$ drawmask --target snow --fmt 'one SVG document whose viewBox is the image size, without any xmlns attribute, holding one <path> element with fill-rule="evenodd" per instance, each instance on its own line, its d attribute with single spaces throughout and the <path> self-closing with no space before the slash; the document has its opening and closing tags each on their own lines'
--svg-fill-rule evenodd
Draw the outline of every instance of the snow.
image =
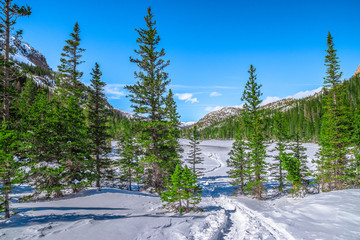
<svg viewBox="0 0 360 240">
<path fill-rule="evenodd" d="M 28 58 L 20 53 L 16 53 L 16 54 L 12 56 L 13 59 L 19 62 L 20 62 L 33 66 L 35 66 Z"/>
<path fill-rule="evenodd" d="M 169 239 L 173 240 L 182 239 L 204 240 L 212 239 L 360 239 L 360 207 L 359 202 L 360 190 L 351 189 L 318 194 L 310 194 L 303 198 L 294 199 L 286 195 L 261 201 L 242 196 L 233 196 L 234 187 L 228 183 L 226 162 L 233 140 L 209 140 L 200 142 L 204 160 L 205 176 L 199 181 L 203 189 L 203 196 L 200 205 L 204 212 L 189 213 L 182 216 L 178 214 L 166 212 L 158 196 L 144 192 L 131 192 L 117 189 L 105 188 L 101 191 L 91 188 L 57 200 L 19 203 L 16 199 L 31 192 L 31 188 L 24 186 L 18 186 L 14 190 L 12 207 L 17 208 L 18 214 L 0 224 L 0 240 L 11 239 L 126 239 Z M 307 143 L 308 167 L 315 168 L 311 162 L 315 157 L 318 148 L 317 144 Z M 185 149 L 183 156 L 189 151 L 188 140 L 179 140 Z M 271 144 L 267 150 L 273 149 L 275 145 Z M 268 156 L 267 161 L 271 162 L 273 158 Z M 112 147 L 116 147 L 116 142 L 112 142 Z"/>
<path fill-rule="evenodd" d="M 195 122 L 181 122 L 179 127 L 182 128 L 187 128 L 192 126 L 197 123 Z"/>
</svg>

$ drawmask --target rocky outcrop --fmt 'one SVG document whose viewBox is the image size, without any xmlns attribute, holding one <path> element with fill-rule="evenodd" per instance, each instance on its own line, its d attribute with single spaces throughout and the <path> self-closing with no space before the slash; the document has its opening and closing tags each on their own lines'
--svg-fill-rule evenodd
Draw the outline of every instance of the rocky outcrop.
<svg viewBox="0 0 360 240">
<path fill-rule="evenodd" d="M 241 109 L 237 107 L 225 107 L 221 109 L 211 112 L 206 115 L 195 124 L 199 129 L 202 129 L 207 127 L 211 125 L 224 119 L 228 118 L 232 116 L 239 115 L 241 111 Z"/>
<path fill-rule="evenodd" d="M 13 43 L 17 50 L 16 56 L 17 55 L 20 57 L 24 57 L 30 62 L 34 65 L 46 69 L 51 70 L 44 55 L 37 50 L 32 47 L 27 43 L 23 42 L 18 39 L 14 37 L 13 39 Z"/>
<path fill-rule="evenodd" d="M 360 74 L 360 64 L 356 71 L 354 75 L 356 75 Z"/>
</svg>

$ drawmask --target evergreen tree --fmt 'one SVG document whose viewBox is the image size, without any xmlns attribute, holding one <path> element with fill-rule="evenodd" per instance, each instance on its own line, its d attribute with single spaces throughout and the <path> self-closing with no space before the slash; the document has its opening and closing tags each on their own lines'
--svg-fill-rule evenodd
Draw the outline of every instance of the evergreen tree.
<svg viewBox="0 0 360 240">
<path fill-rule="evenodd" d="M 9 127 L 10 121 L 10 111 L 12 86 L 12 82 L 18 77 L 17 74 L 16 68 L 13 62 L 10 57 L 14 50 L 12 45 L 11 36 L 15 25 L 19 17 L 28 16 L 31 14 L 31 8 L 28 6 L 20 6 L 16 4 L 14 0 L 0 0 L 0 8 L 2 17 L 0 18 L 1 30 L 1 50 L 4 52 L 0 59 L 1 75 L 2 80 L 1 85 L 3 105 L 3 109 L 2 113 L 3 121 L 7 122 Z M 15 36 L 19 37 L 22 33 L 22 30 L 16 32 Z"/>
<path fill-rule="evenodd" d="M 233 179 L 232 183 L 230 184 L 238 186 L 241 193 L 245 193 L 245 186 L 246 180 L 249 180 L 250 172 L 249 159 L 247 151 L 247 146 L 245 142 L 242 138 L 242 137 L 238 135 L 235 140 L 233 144 L 232 149 L 229 153 L 230 157 L 227 161 L 227 166 L 231 169 L 227 172 L 229 177 Z"/>
<path fill-rule="evenodd" d="M 108 133 L 107 119 L 106 98 L 104 91 L 105 83 L 101 79 L 102 73 L 98 64 L 96 62 L 95 67 L 91 73 L 92 77 L 90 89 L 90 94 L 88 102 L 88 111 L 89 131 L 89 135 L 91 143 L 91 153 L 95 159 L 94 166 L 95 164 L 96 178 L 96 188 L 101 189 L 100 183 L 100 179 L 108 173 L 107 171 L 110 166 L 110 162 L 106 155 L 111 152 L 111 148 L 109 146 L 109 142 L 110 136 Z"/>
<path fill-rule="evenodd" d="M 160 39 L 155 26 L 156 22 L 153 20 L 153 16 L 151 12 L 151 8 L 148 8 L 148 15 L 144 17 L 147 26 L 145 29 L 141 28 L 136 30 L 139 35 L 137 42 L 139 45 L 139 49 L 135 51 L 139 58 L 130 58 L 130 61 L 138 66 L 140 70 L 135 73 L 135 78 L 139 80 L 133 85 L 126 86 L 126 89 L 130 92 L 129 96 L 132 103 L 133 112 L 138 115 L 142 115 L 143 117 L 147 117 L 147 121 L 141 121 L 138 123 L 140 135 L 138 140 L 141 144 L 142 148 L 146 174 L 144 179 L 147 186 L 154 187 L 159 193 L 164 187 L 164 180 L 175 170 L 168 168 L 173 168 L 174 164 L 168 162 L 171 161 L 179 161 L 175 158 L 169 160 L 169 154 L 167 146 L 169 142 L 168 137 L 169 136 L 166 107 L 166 88 L 170 82 L 168 75 L 164 70 L 170 62 L 163 59 L 165 55 L 165 49 L 157 50 Z"/>
<path fill-rule="evenodd" d="M 19 113 L 17 114 L 25 116 L 27 115 L 25 115 L 28 109 L 31 108 L 32 105 L 35 101 L 36 97 L 38 93 L 38 88 L 34 80 L 32 79 L 27 79 L 23 90 L 19 97 L 19 99 L 17 102 L 17 108 Z M 21 124 L 22 126 L 26 128 L 26 127 Z"/>
<path fill-rule="evenodd" d="M 33 88 L 32 83 L 27 83 L 26 87 L 20 97 L 20 109 L 24 109 L 20 112 L 25 116 L 22 121 L 22 126 L 23 133 L 27 147 L 25 153 L 28 159 L 27 163 L 31 170 L 26 175 L 26 179 L 30 184 L 34 186 L 38 194 L 42 191 L 46 191 L 48 197 L 53 196 L 58 197 L 62 195 L 61 190 L 61 181 L 63 170 L 58 157 L 62 155 L 63 151 L 59 142 L 62 132 L 62 122 L 58 120 L 57 112 L 54 111 L 56 103 L 49 100 L 48 93 L 41 89 L 38 90 L 35 99 L 31 100 L 32 96 L 28 94 Z"/>
<path fill-rule="evenodd" d="M 168 94 L 166 98 L 165 105 L 166 118 L 168 126 L 166 139 L 167 143 L 162 147 L 164 147 L 163 152 L 167 155 L 165 159 L 165 163 L 170 164 L 166 168 L 168 171 L 168 175 L 171 175 L 175 169 L 177 164 L 181 163 L 180 159 L 181 157 L 180 152 L 184 151 L 179 144 L 179 139 L 181 135 L 181 130 L 179 129 L 180 123 L 179 119 L 180 119 L 174 99 L 173 94 L 170 88 Z"/>
<path fill-rule="evenodd" d="M 15 160 L 21 146 L 21 142 L 18 138 L 18 132 L 9 129 L 6 122 L 3 122 L 0 126 L 0 213 L 5 212 L 5 218 L 10 218 L 10 199 L 9 195 L 12 189 L 12 184 L 15 184 L 18 178 L 19 174 L 19 162 Z"/>
<path fill-rule="evenodd" d="M 198 197 L 201 193 L 201 188 L 196 184 L 198 180 L 196 176 L 193 172 L 189 170 L 186 165 L 183 170 L 180 165 L 177 165 L 175 170 L 171 178 L 170 182 L 167 186 L 167 190 L 163 192 L 160 197 L 163 202 L 166 202 L 166 205 L 175 209 L 179 212 L 194 210 L 196 205 L 202 200 Z M 190 204 L 194 206 L 190 209 Z"/>
<path fill-rule="evenodd" d="M 288 162 L 290 157 L 290 154 L 286 151 L 289 149 L 288 140 L 288 127 L 286 123 L 282 113 L 281 112 L 277 112 L 274 116 L 274 122 L 276 141 L 276 145 L 275 150 L 279 153 L 275 156 L 275 160 L 271 167 L 271 175 L 279 182 L 279 186 L 278 188 L 280 192 L 283 192 L 284 184 L 286 177 L 286 172 L 284 168 L 284 162 Z"/>
<path fill-rule="evenodd" d="M 322 117 L 321 139 L 320 143 L 321 149 L 319 153 L 320 157 L 318 164 L 318 170 L 322 188 L 323 191 L 328 191 L 345 188 L 347 184 L 347 167 L 348 163 L 347 154 L 347 148 L 349 144 L 348 135 L 348 128 L 347 123 L 348 115 L 348 111 L 344 102 L 344 86 L 340 79 L 342 75 L 340 71 L 339 61 L 334 48 L 333 39 L 329 31 L 327 39 L 327 54 L 325 58 L 325 65 L 327 68 L 326 76 L 324 79 L 324 86 L 328 91 L 323 100 L 324 102 L 324 113 Z"/>
<path fill-rule="evenodd" d="M 93 178 L 90 174 L 93 168 L 93 163 L 90 154 L 90 144 L 88 130 L 85 120 L 85 115 L 77 97 L 70 95 L 65 99 L 65 94 L 57 94 L 52 101 L 56 101 L 54 111 L 56 118 L 56 122 L 60 123 L 59 128 L 54 131 L 53 136 L 57 139 L 60 150 L 62 152 L 60 156 L 58 156 L 60 160 L 60 164 L 64 170 L 62 175 L 64 183 L 64 187 L 71 187 L 74 193 L 78 191 L 89 183 L 90 178 Z"/>
<path fill-rule="evenodd" d="M 134 137 L 129 134 L 124 134 L 124 135 L 119 142 L 118 148 L 120 157 L 119 162 L 121 177 L 119 178 L 128 182 L 128 190 L 132 192 L 132 183 L 136 180 L 138 183 L 138 191 L 139 189 L 139 183 L 141 180 L 141 174 L 143 170 L 140 161 L 140 156 L 141 152 L 139 151 L 139 147 L 135 141 Z"/>
<path fill-rule="evenodd" d="M 201 188 L 198 184 L 197 186 L 198 179 L 197 175 L 194 173 L 185 165 L 185 167 L 182 174 L 183 187 L 185 191 L 184 200 L 185 198 L 186 206 L 186 211 L 188 212 L 196 209 L 196 205 L 200 203 L 201 199 L 199 196 L 201 195 L 202 191 L 201 192 Z M 191 205 L 192 207 L 189 206 Z"/>
<path fill-rule="evenodd" d="M 83 108 L 84 98 L 85 98 L 83 85 L 80 81 L 82 74 L 77 67 L 84 61 L 80 60 L 84 49 L 80 48 L 79 25 L 76 23 L 74 27 L 74 33 L 70 33 L 71 39 L 67 41 L 62 53 L 61 64 L 58 68 L 60 73 L 58 77 L 60 87 L 54 91 L 54 96 L 52 100 L 54 105 L 53 112 L 56 118 L 54 121 L 59 124 L 52 135 L 57 142 L 58 148 L 61 153 L 58 157 L 59 164 L 63 170 L 62 175 L 62 186 L 72 188 L 74 193 L 89 183 L 91 176 L 91 172 L 93 168 L 93 163 L 90 156 L 90 145 L 88 129 L 86 125 L 85 116 Z"/>
<path fill-rule="evenodd" d="M 58 66 L 58 70 L 60 74 L 60 85 L 64 88 L 71 92 L 78 98 L 83 98 L 85 89 L 84 88 L 80 81 L 83 74 L 77 67 L 81 64 L 85 62 L 81 60 L 82 54 L 86 49 L 81 48 L 80 45 L 81 38 L 80 37 L 80 28 L 78 22 L 76 22 L 73 28 L 74 32 L 70 34 L 70 39 L 66 41 L 66 45 L 65 45 L 61 54 L 62 57 L 60 59 L 61 65 Z"/>
<path fill-rule="evenodd" d="M 287 173 L 286 177 L 288 181 L 292 183 L 292 194 L 299 195 L 300 191 L 302 190 L 301 187 L 304 187 L 304 178 L 309 175 L 308 169 L 306 165 L 307 156 L 306 155 L 306 147 L 302 146 L 300 141 L 299 132 L 296 137 L 296 142 L 292 144 L 290 149 L 292 152 L 291 156 L 287 158 L 286 159 L 283 163 L 284 163 L 284 168 L 287 172 Z"/>
<path fill-rule="evenodd" d="M 352 187 L 357 188 L 360 186 L 360 110 L 358 107 L 355 111 L 354 115 L 353 124 L 353 139 L 352 139 L 355 145 L 354 152 L 353 150 L 354 156 L 351 161 L 349 171 L 349 179 L 352 186 Z"/>
<path fill-rule="evenodd" d="M 193 172 L 194 173 L 198 176 L 202 176 L 204 168 L 201 168 L 196 165 L 203 164 L 204 159 L 201 156 L 201 151 L 199 147 L 197 146 L 200 144 L 199 139 L 197 128 L 195 125 L 193 128 L 193 132 L 189 142 L 190 146 L 190 150 L 188 154 L 188 159 L 185 160 L 189 163 L 189 165 Z"/>
<path fill-rule="evenodd" d="M 249 134 L 247 144 L 247 149 L 249 149 L 249 160 L 250 164 L 249 171 L 251 174 L 250 178 L 246 186 L 246 190 L 256 195 L 259 200 L 263 199 L 262 198 L 262 194 L 264 190 L 263 183 L 265 182 L 266 166 L 265 158 L 266 156 L 266 149 L 264 133 L 263 122 L 263 117 L 261 114 L 259 109 L 261 101 L 261 95 L 260 89 L 262 85 L 257 84 L 256 79 L 255 69 L 252 64 L 249 71 L 250 77 L 246 84 L 241 101 L 246 101 L 244 105 L 244 121 L 249 130 Z"/>
<path fill-rule="evenodd" d="M 1 111 L 3 122 L 1 133 L 1 140 L 9 138 L 9 143 L 3 142 L 1 144 L 2 149 L 1 162 L 1 179 L 2 189 L 1 189 L 4 201 L 1 205 L 0 209 L 4 209 L 5 213 L 5 219 L 10 217 L 9 195 L 11 192 L 11 186 L 13 175 L 16 171 L 12 167 L 14 151 L 11 157 L 8 154 L 12 153 L 12 148 L 15 140 L 13 137 L 18 133 L 14 133 L 14 122 L 11 118 L 11 114 L 10 110 L 13 105 L 14 99 L 14 82 L 19 76 L 16 66 L 10 57 L 14 50 L 11 38 L 11 36 L 20 37 L 23 32 L 20 30 L 13 34 L 14 27 L 19 17 L 28 16 L 31 14 L 31 8 L 28 6 L 19 6 L 12 0 L 0 0 L 0 7 L 1 14 L 0 23 L 0 49 L 2 53 L 0 57 L 0 76 L 1 80 L 0 85 L 0 93 L 2 106 Z M 7 144 L 9 148 L 6 149 Z M 5 126 L 8 129 L 4 129 Z"/>
</svg>

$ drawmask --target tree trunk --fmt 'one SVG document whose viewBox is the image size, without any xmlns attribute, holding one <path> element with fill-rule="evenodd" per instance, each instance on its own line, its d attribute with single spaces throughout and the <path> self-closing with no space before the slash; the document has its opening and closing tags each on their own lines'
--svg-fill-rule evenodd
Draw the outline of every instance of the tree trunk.
<svg viewBox="0 0 360 240">
<path fill-rule="evenodd" d="M 10 84 L 9 60 L 10 48 L 10 1 L 4 1 L 6 2 L 5 11 L 5 16 L 6 20 L 5 25 L 5 37 L 4 60 L 4 76 L 3 80 L 4 94 L 4 106 L 3 119 L 5 122 L 9 122 L 10 118 L 10 101 L 8 93 Z M 4 196 L 5 218 L 10 218 L 9 193 L 9 189 L 11 188 L 11 180 L 9 174 L 10 174 L 9 167 L 10 166 L 7 166 L 4 181 L 4 186 L 5 190 L 3 191 Z"/>
<path fill-rule="evenodd" d="M 132 191 L 131 184 L 132 186 L 132 178 L 131 174 L 131 170 L 129 167 L 128 171 L 129 177 L 129 191 Z"/>
<path fill-rule="evenodd" d="M 3 191 L 4 193 L 4 197 L 5 213 L 5 218 L 10 218 L 10 214 L 9 197 L 9 187 L 11 187 L 10 181 L 10 177 L 8 176 L 6 176 L 4 180 L 4 184 L 5 190 Z"/>
<path fill-rule="evenodd" d="M 3 118 L 7 123 L 10 119 L 10 101 L 8 93 L 9 88 L 10 84 L 10 77 L 9 64 L 10 56 L 9 58 L 10 52 L 10 1 L 6 1 L 5 12 L 6 17 L 5 28 L 5 38 L 4 59 L 4 76 L 3 80 L 4 88 L 4 114 Z"/>
<path fill-rule="evenodd" d="M 282 164 L 282 160 L 280 160 L 279 163 L 280 164 L 279 167 L 279 191 L 282 192 L 283 190 L 283 181 L 282 166 L 281 168 Z"/>
<path fill-rule="evenodd" d="M 97 187 L 99 191 L 101 191 L 101 187 L 100 182 L 101 175 L 100 166 L 99 167 L 100 163 L 99 164 L 100 159 L 99 154 L 96 154 L 96 171 L 97 173 L 96 186 Z"/>
</svg>

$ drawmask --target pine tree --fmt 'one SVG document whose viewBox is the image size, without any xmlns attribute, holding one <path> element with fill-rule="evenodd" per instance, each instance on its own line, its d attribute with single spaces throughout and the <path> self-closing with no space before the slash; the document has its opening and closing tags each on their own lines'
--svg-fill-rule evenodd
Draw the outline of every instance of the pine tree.
<svg viewBox="0 0 360 240">
<path fill-rule="evenodd" d="M 12 82 L 18 77 L 16 71 L 15 66 L 13 62 L 10 57 L 10 54 L 14 52 L 14 49 L 12 45 L 11 37 L 14 26 L 16 22 L 19 17 L 28 16 L 31 14 L 31 8 L 28 6 L 20 6 L 16 4 L 14 0 L 0 0 L 0 6 L 1 14 L 2 16 L 0 20 L 1 28 L 1 48 L 3 51 L 3 56 L 1 56 L 1 64 L 0 62 L 2 83 L 1 87 L 2 91 L 3 109 L 2 115 L 4 121 L 9 123 L 10 119 L 10 110 L 11 100 Z M 21 30 L 16 32 L 15 36 L 19 36 L 23 33 Z"/>
<path fill-rule="evenodd" d="M 1 14 L 0 23 L 0 36 L 1 34 L 0 43 L 0 49 L 2 53 L 0 57 L 0 79 L 1 77 L 0 90 L 1 102 L 3 106 L 1 110 L 1 114 L 3 119 L 2 128 L 5 127 L 9 129 L 2 129 L 2 134 L 6 134 L 0 138 L 4 139 L 13 134 L 14 123 L 11 118 L 11 114 L 10 110 L 13 104 L 14 95 L 13 97 L 14 89 L 14 81 L 18 78 L 19 74 L 16 66 L 10 57 L 14 50 L 11 38 L 11 36 L 20 37 L 23 32 L 20 30 L 13 34 L 14 27 L 19 17 L 28 16 L 31 14 L 31 8 L 28 6 L 19 6 L 12 0 L 0 0 L 0 7 Z M 11 160 L 9 156 L 5 155 L 3 157 L 1 176 L 2 192 L 4 202 L 0 208 L 4 209 L 6 218 L 10 217 L 9 195 L 11 192 L 11 184 L 14 171 L 10 169 Z M 5 153 L 3 154 L 7 154 L 7 151 L 11 152 L 11 149 L 4 149 Z M 12 146 L 13 142 L 8 142 L 9 146 Z"/>
<path fill-rule="evenodd" d="M 132 183 L 136 180 L 138 183 L 138 191 L 139 189 L 139 183 L 141 180 L 140 176 L 143 170 L 140 161 L 140 156 L 141 152 L 139 151 L 139 147 L 135 141 L 135 138 L 129 134 L 124 134 L 124 136 L 120 139 L 118 147 L 120 157 L 119 162 L 121 177 L 119 178 L 128 182 L 128 190 L 132 192 Z"/>
<path fill-rule="evenodd" d="M 197 146 L 200 144 L 199 139 L 197 128 L 195 125 L 193 128 L 193 132 L 189 142 L 190 146 L 190 150 L 188 154 L 188 158 L 186 160 L 189 164 L 193 172 L 194 173 L 198 176 L 202 176 L 204 168 L 199 167 L 196 165 L 203 164 L 204 159 L 201 156 L 201 151 L 199 147 Z"/>
<path fill-rule="evenodd" d="M 322 190 L 326 191 L 345 188 L 347 184 L 347 170 L 348 160 L 346 155 L 349 143 L 347 134 L 348 130 L 347 121 L 348 115 L 348 111 L 344 102 L 344 87 L 340 79 L 342 75 L 340 71 L 339 61 L 334 48 L 333 39 L 329 31 L 327 42 L 328 49 L 326 50 L 327 54 L 325 58 L 325 65 L 327 68 L 327 75 L 324 79 L 324 86 L 328 91 L 323 98 L 324 104 L 324 113 L 322 117 L 321 139 L 320 140 L 321 149 L 319 153 L 320 157 L 318 164 L 319 177 L 321 181 Z"/>
<path fill-rule="evenodd" d="M 299 133 L 297 133 L 296 139 L 295 143 L 291 144 L 290 149 L 292 152 L 291 156 L 287 158 L 286 159 L 283 163 L 284 163 L 284 168 L 287 172 L 287 173 L 286 177 L 288 181 L 292 183 L 292 193 L 293 195 L 297 195 L 301 194 L 301 187 L 304 187 L 304 179 L 309 173 L 306 163 L 307 158 L 306 153 L 306 149 L 305 147 L 301 145 Z"/>
<path fill-rule="evenodd" d="M 22 128 L 23 134 L 27 147 L 24 153 L 28 159 L 27 163 L 31 170 L 25 175 L 27 182 L 34 186 L 38 193 L 42 191 L 46 191 L 48 197 L 53 196 L 58 197 L 62 195 L 61 190 L 61 181 L 63 170 L 64 170 L 60 164 L 59 157 L 64 153 L 59 142 L 59 138 L 62 139 L 62 122 L 58 120 L 57 112 L 54 111 L 56 103 L 49 100 L 48 93 L 41 89 L 38 90 L 33 100 L 33 96 L 28 93 L 34 89 L 32 83 L 27 83 L 26 87 L 20 97 L 19 105 L 20 105 L 19 109 L 24 109 L 20 112 L 25 116 L 22 120 Z"/>
<path fill-rule="evenodd" d="M 286 151 L 289 149 L 288 140 L 289 139 L 288 132 L 288 127 L 286 123 L 282 113 L 281 112 L 277 112 L 274 116 L 274 124 L 276 140 L 276 145 L 275 150 L 279 153 L 275 156 L 275 160 L 271 167 L 271 175 L 279 182 L 279 186 L 278 188 L 280 192 L 283 192 L 284 184 L 286 177 L 286 172 L 284 168 L 284 162 L 288 162 L 290 157 L 290 154 Z"/>
<path fill-rule="evenodd" d="M 63 168 L 62 181 L 64 187 L 71 187 L 74 193 L 88 184 L 92 177 L 91 172 L 93 168 L 93 163 L 90 156 L 90 146 L 89 135 L 84 112 L 83 107 L 85 96 L 83 84 L 79 81 L 83 73 L 79 71 L 78 67 L 83 61 L 80 60 L 84 49 L 80 48 L 80 32 L 79 25 L 76 23 L 74 27 L 74 33 L 70 33 L 71 39 L 67 40 L 62 52 L 61 64 L 58 68 L 60 73 L 58 80 L 60 87 L 54 91 L 54 97 L 52 101 L 54 105 L 53 111 L 57 117 L 54 121 L 60 124 L 53 134 L 61 151 L 59 158 L 61 168 Z"/>
<path fill-rule="evenodd" d="M 349 171 L 349 179 L 352 186 L 352 187 L 357 188 L 360 186 L 360 109 L 358 108 L 357 108 L 354 113 L 353 126 L 353 139 L 352 139 L 355 145 L 354 151 L 353 152 L 354 156 L 351 161 Z"/>
<path fill-rule="evenodd" d="M 248 138 L 247 147 L 249 150 L 249 155 L 250 169 L 251 175 L 249 180 L 246 186 L 246 190 L 256 195 L 259 200 L 261 200 L 264 189 L 263 185 L 265 181 L 266 167 L 265 156 L 266 158 L 266 149 L 264 133 L 263 122 L 263 117 L 259 109 L 261 101 L 260 99 L 261 95 L 260 89 L 262 85 L 257 84 L 256 79 L 255 68 L 251 64 L 249 72 L 250 76 L 246 84 L 241 101 L 246 101 L 244 105 L 244 119 L 245 125 L 249 130 L 249 134 Z"/>
<path fill-rule="evenodd" d="M 6 122 L 3 122 L 0 126 L 0 192 L 0 213 L 3 212 L 5 213 L 5 218 L 10 218 L 10 199 L 9 195 L 12 189 L 12 184 L 15 184 L 17 179 L 19 175 L 19 163 L 16 159 L 16 156 L 22 144 L 18 137 L 18 132 L 9 129 Z"/>
<path fill-rule="evenodd" d="M 83 86 L 80 81 L 83 74 L 77 67 L 81 64 L 85 62 L 81 60 L 82 54 L 86 49 L 81 48 L 80 45 L 81 38 L 80 37 L 80 28 L 78 22 L 76 22 L 73 28 L 74 32 L 70 34 L 70 39 L 66 41 L 66 45 L 65 45 L 61 54 L 61 60 L 60 58 L 61 65 L 58 66 L 58 70 L 60 73 L 60 85 L 69 91 L 73 94 L 80 99 L 84 97 L 84 92 L 85 90 Z"/>
<path fill-rule="evenodd" d="M 148 15 L 144 17 L 147 26 L 145 29 L 141 28 L 136 30 L 139 35 L 137 42 L 139 45 L 139 49 L 135 51 L 139 58 L 130 58 L 130 61 L 138 66 L 140 70 L 135 73 L 135 78 L 139 80 L 133 85 L 126 86 L 126 89 L 130 92 L 129 96 L 132 103 L 133 112 L 138 115 L 142 115 L 143 117 L 147 117 L 147 121 L 142 121 L 138 124 L 140 133 L 138 141 L 142 144 L 144 163 L 146 163 L 145 169 L 146 173 L 145 178 L 145 184 L 150 187 L 154 187 L 159 193 L 164 187 L 164 181 L 172 171 L 166 168 L 174 165 L 167 162 L 172 160 L 168 158 L 169 154 L 166 146 L 168 142 L 168 128 L 166 108 L 165 104 L 166 100 L 166 88 L 170 82 L 168 78 L 168 74 L 163 70 L 169 65 L 170 61 L 163 60 L 165 53 L 165 49 L 156 50 L 160 40 L 155 25 L 157 22 L 153 20 L 153 16 L 151 12 L 151 8 L 148 8 Z"/>
<path fill-rule="evenodd" d="M 201 195 L 202 191 L 201 192 L 201 188 L 198 184 L 197 186 L 198 179 L 197 175 L 193 172 L 185 165 L 182 175 L 183 186 L 185 194 L 184 197 L 186 204 L 186 211 L 188 212 L 196 209 L 196 205 L 200 203 L 201 199 L 199 196 Z M 189 206 L 192 205 L 192 207 Z"/>
<path fill-rule="evenodd" d="M 165 146 L 163 151 L 167 156 L 165 162 L 169 165 L 166 168 L 168 172 L 168 175 L 170 175 L 175 171 L 176 165 L 181 163 L 180 159 L 181 157 L 180 152 L 184 151 L 179 144 L 179 139 L 181 135 L 181 130 L 179 129 L 180 121 L 179 122 L 180 117 L 177 111 L 176 104 L 174 100 L 174 96 L 170 88 L 165 102 L 165 108 L 167 124 L 168 126 L 166 140 L 167 142 Z"/>
<path fill-rule="evenodd" d="M 57 120 L 61 123 L 61 127 L 54 134 L 59 141 L 58 144 L 61 147 L 62 153 L 59 157 L 61 165 L 64 169 L 63 175 L 64 187 L 72 187 L 73 192 L 77 192 L 89 183 L 91 177 L 90 173 L 93 168 L 93 163 L 90 154 L 90 144 L 88 130 L 85 120 L 85 116 L 82 107 L 80 106 L 78 98 L 70 94 L 67 99 L 63 99 L 65 95 L 61 94 L 52 99 L 57 102 L 55 109 Z"/>
<path fill-rule="evenodd" d="M 197 204 L 202 200 L 198 197 L 201 193 L 201 188 L 196 184 L 198 180 L 196 176 L 193 172 L 189 170 L 186 165 L 183 170 L 180 165 L 177 165 L 175 170 L 171 178 L 170 182 L 167 186 L 167 190 L 163 192 L 160 197 L 163 202 L 166 202 L 166 205 L 172 208 L 181 213 L 184 211 L 190 211 L 191 209 L 195 209 L 196 204 Z M 190 204 L 194 206 L 190 209 Z"/>
<path fill-rule="evenodd" d="M 110 135 L 108 133 L 107 119 L 106 98 L 104 91 L 105 83 L 101 79 L 102 72 L 100 70 L 98 63 L 95 63 L 95 67 L 91 73 L 92 77 L 90 89 L 90 93 L 88 103 L 89 136 L 91 143 L 91 153 L 95 159 L 94 166 L 95 164 L 96 178 L 96 188 L 101 189 L 100 181 L 102 177 L 106 177 L 107 170 L 110 166 L 110 160 L 105 156 L 112 151 L 111 150 L 108 140 L 110 139 Z"/>
<path fill-rule="evenodd" d="M 249 171 L 250 168 L 249 163 L 249 159 L 247 151 L 247 146 L 245 142 L 240 135 L 238 135 L 235 140 L 233 144 L 232 149 L 229 153 L 230 157 L 227 161 L 227 166 L 231 169 L 227 172 L 229 177 L 233 179 L 232 183 L 230 184 L 238 186 L 241 193 L 245 193 L 245 184 L 248 179 L 249 181 L 249 177 L 251 173 Z"/>
</svg>

